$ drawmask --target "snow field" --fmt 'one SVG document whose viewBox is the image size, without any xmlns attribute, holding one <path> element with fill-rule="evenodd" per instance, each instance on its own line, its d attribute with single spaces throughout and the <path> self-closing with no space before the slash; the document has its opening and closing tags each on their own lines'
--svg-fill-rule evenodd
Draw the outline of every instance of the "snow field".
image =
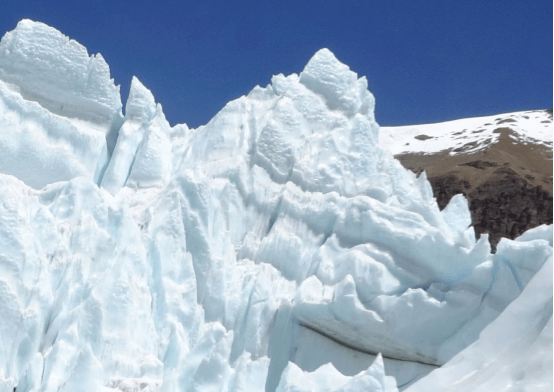
<svg viewBox="0 0 554 392">
<path fill-rule="evenodd" d="M 553 136 L 552 127 L 552 117 L 543 111 L 526 111 L 507 114 L 463 119 L 431 124 L 390 127 L 382 127 L 380 133 L 380 142 L 382 147 L 390 151 L 395 155 L 400 154 L 430 154 L 442 152 L 447 152 L 451 155 L 470 154 L 485 150 L 491 145 L 497 143 L 502 134 L 496 130 L 508 128 L 513 132 L 509 137 L 516 143 L 540 145 L 552 151 Z"/>
</svg>

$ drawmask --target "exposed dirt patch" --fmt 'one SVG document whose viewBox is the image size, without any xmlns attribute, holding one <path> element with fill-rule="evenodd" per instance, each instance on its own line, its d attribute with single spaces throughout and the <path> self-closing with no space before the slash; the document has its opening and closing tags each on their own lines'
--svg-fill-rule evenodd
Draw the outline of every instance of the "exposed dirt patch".
<svg viewBox="0 0 554 392">
<path fill-rule="evenodd" d="M 479 142 L 475 141 L 473 141 L 462 146 L 454 149 L 453 151 L 456 152 L 462 152 L 470 150 L 475 148 L 479 146 L 480 144 Z"/>
<path fill-rule="evenodd" d="M 493 131 L 493 133 L 501 133 L 499 134 L 505 133 L 509 133 L 507 134 L 513 133 L 513 130 L 511 128 L 503 127 L 502 128 L 498 128 Z"/>
<path fill-rule="evenodd" d="M 475 160 L 477 161 L 473 161 L 459 165 L 462 166 L 471 166 L 481 170 L 484 170 L 491 167 L 497 167 L 499 163 L 494 162 L 490 162 L 481 160 Z"/>
<path fill-rule="evenodd" d="M 509 123 L 513 123 L 518 122 L 514 119 L 508 119 L 510 118 L 502 120 L 501 120 L 496 123 L 498 124 Z"/>
<path fill-rule="evenodd" d="M 422 140 L 433 139 L 431 138 L 434 138 L 427 135 L 422 135 L 424 134 L 420 135 L 414 136 L 415 139 Z"/>
</svg>

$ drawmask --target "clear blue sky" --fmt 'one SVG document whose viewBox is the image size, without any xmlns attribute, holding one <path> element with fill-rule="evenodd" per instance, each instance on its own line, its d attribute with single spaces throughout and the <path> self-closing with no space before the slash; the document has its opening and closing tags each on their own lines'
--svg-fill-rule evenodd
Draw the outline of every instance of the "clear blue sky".
<svg viewBox="0 0 554 392">
<path fill-rule="evenodd" d="M 186 122 L 191 128 L 206 123 L 229 101 L 247 93 L 256 85 L 267 86 L 273 74 L 299 73 L 316 50 L 326 47 L 358 74 L 366 76 L 377 103 L 376 116 L 381 126 L 435 122 L 458 118 L 532 109 L 552 108 L 553 65 L 552 26 L 553 0 L 499 0 L 343 1 L 307 0 L 285 1 L 113 1 L 0 0 L 0 34 L 13 29 L 19 19 L 28 18 L 49 24 L 86 46 L 90 53 L 102 53 L 108 63 L 125 102 L 132 75 L 136 75 L 154 94 L 171 124 Z"/>
</svg>

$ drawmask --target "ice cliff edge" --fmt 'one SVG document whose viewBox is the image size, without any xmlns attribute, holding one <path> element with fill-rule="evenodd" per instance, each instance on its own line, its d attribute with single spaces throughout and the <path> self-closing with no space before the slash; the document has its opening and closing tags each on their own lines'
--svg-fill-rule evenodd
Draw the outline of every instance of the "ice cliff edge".
<svg viewBox="0 0 554 392">
<path fill-rule="evenodd" d="M 6 34 L 0 42 L 0 95 L 2 99 L 3 129 L 0 138 L 0 152 L 3 157 L 0 163 L 2 172 L 14 175 L 37 190 L 50 183 L 82 176 L 98 181 L 106 164 L 115 140 L 115 135 L 122 122 L 120 93 L 110 77 L 109 67 L 100 54 L 90 57 L 84 47 L 52 28 L 41 23 L 23 19 L 14 30 Z"/>
</svg>

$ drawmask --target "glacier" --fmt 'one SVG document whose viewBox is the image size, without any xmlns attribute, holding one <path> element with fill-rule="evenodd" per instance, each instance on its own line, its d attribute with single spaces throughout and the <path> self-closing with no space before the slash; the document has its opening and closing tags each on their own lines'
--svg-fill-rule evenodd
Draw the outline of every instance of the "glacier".
<svg viewBox="0 0 554 392">
<path fill-rule="evenodd" d="M 0 391 L 279 391 L 429 391 L 552 390 L 552 225 L 536 227 L 514 241 L 503 239 L 493 255 L 486 234 L 476 240 L 467 201 L 459 194 L 440 212 L 424 172 L 420 177 L 403 168 L 379 142 L 379 126 L 374 118 L 375 100 L 364 77 L 359 77 L 325 48 L 317 52 L 299 74 L 274 76 L 269 84 L 229 103 L 206 125 L 191 130 L 185 123 L 171 127 L 154 95 L 135 77 L 125 107 L 105 60 L 46 24 L 23 19 L 0 43 Z"/>
</svg>

